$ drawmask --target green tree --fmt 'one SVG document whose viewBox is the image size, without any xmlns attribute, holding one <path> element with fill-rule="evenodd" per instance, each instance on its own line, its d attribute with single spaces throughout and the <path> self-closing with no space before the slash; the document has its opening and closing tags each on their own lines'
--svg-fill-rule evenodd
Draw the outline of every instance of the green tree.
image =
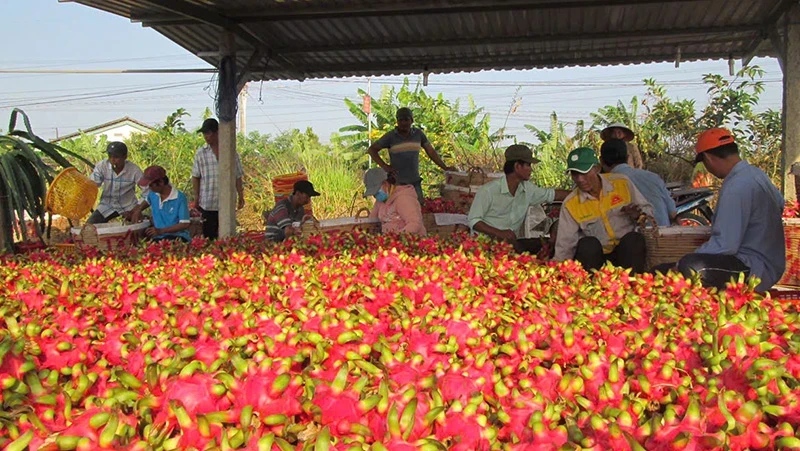
<svg viewBox="0 0 800 451">
<path fill-rule="evenodd" d="M 398 89 L 385 86 L 378 97 L 371 99 L 372 116 L 372 134 L 368 137 L 368 116 L 363 110 L 363 97 L 367 94 L 362 90 L 358 90 L 359 100 L 345 99 L 345 105 L 358 122 L 340 129 L 341 135 L 335 136 L 336 147 L 344 149 L 342 156 L 360 169 L 366 169 L 368 158 L 366 151 L 370 140 L 374 142 L 395 127 L 395 113 L 399 107 L 408 107 L 414 112 L 415 126 L 423 130 L 433 146 L 447 163 L 465 169 L 471 166 L 478 166 L 490 170 L 497 170 L 501 162 L 496 147 L 502 136 L 502 130 L 490 132 L 490 117 L 469 98 L 466 108 L 462 109 L 460 98 L 453 102 L 440 95 L 432 96 L 425 92 L 419 84 L 412 88 L 407 80 Z M 420 161 L 420 173 L 424 180 L 424 190 L 430 195 L 436 186 L 443 181 L 442 172 L 428 158 L 422 157 Z"/>
<path fill-rule="evenodd" d="M 534 156 L 541 161 L 534 166 L 531 177 L 531 181 L 538 186 L 566 188 L 572 186 L 572 180 L 566 172 L 567 157 L 570 151 L 576 148 L 586 146 L 591 147 L 597 139 L 594 132 L 585 130 L 583 121 L 577 121 L 574 134 L 567 133 L 565 124 L 559 121 L 557 115 L 554 111 L 550 117 L 550 130 L 543 130 L 531 125 L 525 125 L 525 128 L 532 132 L 538 142 L 527 143 L 534 151 Z"/>
</svg>

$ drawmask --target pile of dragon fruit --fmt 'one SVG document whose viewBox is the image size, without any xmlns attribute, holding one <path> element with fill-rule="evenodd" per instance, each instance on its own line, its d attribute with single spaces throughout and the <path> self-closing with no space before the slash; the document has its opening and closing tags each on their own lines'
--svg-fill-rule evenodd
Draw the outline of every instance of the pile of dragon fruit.
<svg viewBox="0 0 800 451">
<path fill-rule="evenodd" d="M 574 262 L 544 264 L 533 257 L 514 255 L 509 247 L 456 234 L 449 239 L 354 234 L 321 236 L 275 245 L 249 238 L 207 243 L 149 245 L 108 256 L 41 251 L 0 261 L 0 448 L 7 450 L 131 449 L 140 450 L 457 450 L 800 449 L 800 322 L 797 302 L 753 294 L 751 281 L 733 284 L 724 292 L 710 292 L 679 276 L 632 276 L 611 266 L 591 275 Z"/>
</svg>

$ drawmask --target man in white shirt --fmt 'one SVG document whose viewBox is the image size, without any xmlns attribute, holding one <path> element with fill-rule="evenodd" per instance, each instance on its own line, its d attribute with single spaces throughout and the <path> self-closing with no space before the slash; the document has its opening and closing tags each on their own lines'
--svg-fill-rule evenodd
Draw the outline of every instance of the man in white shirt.
<svg viewBox="0 0 800 451">
<path fill-rule="evenodd" d="M 190 205 L 191 209 L 198 208 L 202 215 L 203 221 L 203 235 L 210 240 L 218 238 L 219 222 L 219 188 L 218 184 L 219 170 L 218 160 L 219 156 L 218 131 L 219 125 L 217 119 L 209 118 L 204 121 L 199 131 L 204 137 L 206 145 L 197 150 L 192 170 L 192 188 L 193 200 Z M 237 210 L 243 208 L 244 204 L 243 181 L 243 171 L 240 159 L 237 152 L 236 157 L 236 188 L 238 195 Z"/>
<path fill-rule="evenodd" d="M 127 160 L 128 152 L 127 146 L 121 142 L 116 141 L 108 143 L 106 151 L 109 158 L 97 163 L 90 179 L 103 188 L 99 204 L 87 221 L 90 224 L 106 223 L 115 218 L 121 216 L 127 220 L 131 220 L 131 213 L 139 202 L 136 196 L 136 187 L 143 174 L 142 170 L 135 164 Z M 147 196 L 149 189 L 141 188 L 143 198 Z"/>
</svg>

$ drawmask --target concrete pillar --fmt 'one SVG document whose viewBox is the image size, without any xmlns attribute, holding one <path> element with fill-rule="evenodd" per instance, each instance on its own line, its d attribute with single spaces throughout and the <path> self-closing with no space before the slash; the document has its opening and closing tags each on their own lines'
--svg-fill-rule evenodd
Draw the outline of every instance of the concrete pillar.
<svg viewBox="0 0 800 451">
<path fill-rule="evenodd" d="M 796 200 L 794 175 L 792 173 L 792 166 L 800 160 L 800 7 L 796 5 L 788 13 L 788 19 L 785 27 L 783 65 L 783 154 L 782 162 L 783 176 L 782 190 L 787 200 Z"/>
<path fill-rule="evenodd" d="M 237 202 L 236 183 L 236 120 L 235 116 L 230 118 L 219 118 L 219 192 L 220 199 L 219 212 L 219 234 L 220 238 L 232 236 L 236 231 L 236 206 Z M 229 31 L 222 31 L 220 38 L 220 57 L 235 56 L 236 51 L 235 44 L 235 35 Z M 226 81 L 220 76 L 220 82 L 227 81 L 235 85 L 235 76 Z M 220 93 L 227 93 L 231 91 L 221 88 Z"/>
<path fill-rule="evenodd" d="M 246 119 L 247 119 L 246 111 L 247 107 L 248 87 L 245 83 L 244 86 L 240 93 L 239 98 L 239 134 L 247 135 Z"/>
</svg>

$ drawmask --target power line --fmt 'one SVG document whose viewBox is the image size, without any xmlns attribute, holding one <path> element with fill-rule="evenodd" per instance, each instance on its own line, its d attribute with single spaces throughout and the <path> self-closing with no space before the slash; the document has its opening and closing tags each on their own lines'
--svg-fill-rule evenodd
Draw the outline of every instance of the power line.
<svg viewBox="0 0 800 451">
<path fill-rule="evenodd" d="M 182 69 L 72 69 L 68 70 L 60 69 L 0 69 L 0 74 L 78 74 L 87 75 L 110 74 L 172 74 L 195 73 L 216 73 L 217 69 L 207 68 L 186 68 Z"/>
<path fill-rule="evenodd" d="M 123 91 L 115 93 L 91 95 L 69 99 L 51 100 L 39 102 L 35 102 L 12 105 L 0 105 L 0 108 L 22 107 L 46 104 L 61 103 L 107 97 L 112 97 L 124 95 L 168 89 L 176 87 L 196 85 L 207 84 L 207 81 L 202 81 L 198 82 L 188 82 L 177 84 L 166 85 L 157 87 L 148 88 L 133 90 Z"/>
</svg>

